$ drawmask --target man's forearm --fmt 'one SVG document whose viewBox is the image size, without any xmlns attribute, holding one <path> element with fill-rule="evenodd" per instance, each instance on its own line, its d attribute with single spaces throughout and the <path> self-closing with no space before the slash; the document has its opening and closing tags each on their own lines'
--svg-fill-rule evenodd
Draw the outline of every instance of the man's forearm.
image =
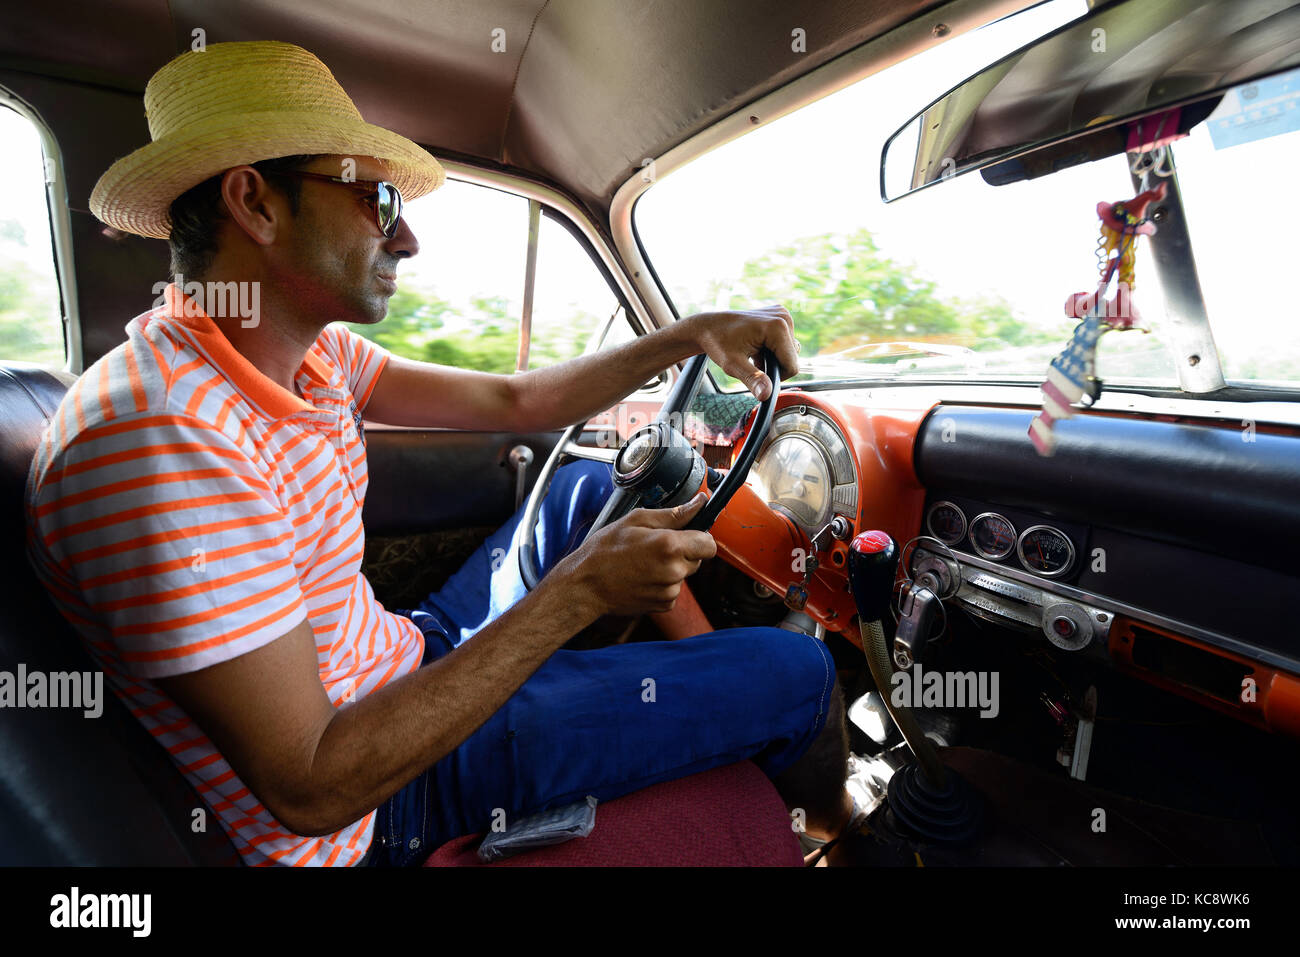
<svg viewBox="0 0 1300 957">
<path fill-rule="evenodd" d="M 477 730 L 565 641 L 599 616 L 600 608 L 574 598 L 575 592 L 556 568 L 545 582 L 469 641 L 437 661 L 393 681 L 358 702 L 337 711 L 322 734 L 295 813 L 299 834 L 329 834 L 364 816 L 409 781 L 441 759 Z"/>
<path fill-rule="evenodd" d="M 695 320 L 689 319 L 674 323 L 666 328 L 613 348 L 581 356 L 557 365 L 535 370 L 513 377 L 511 383 L 515 393 L 515 424 L 520 431 L 547 431 L 568 426 L 607 410 L 668 367 L 701 351 L 695 336 Z"/>
<path fill-rule="evenodd" d="M 791 334 L 791 318 L 781 306 L 741 312 L 701 313 L 633 341 L 546 368 L 515 375 L 481 373 L 393 357 L 386 363 L 364 410 L 368 421 L 402 426 L 480 430 L 553 431 L 607 410 L 672 364 L 703 351 L 762 399 L 771 382 L 750 360 L 764 346 L 771 348 L 788 374 L 798 369 L 797 344 Z"/>
</svg>

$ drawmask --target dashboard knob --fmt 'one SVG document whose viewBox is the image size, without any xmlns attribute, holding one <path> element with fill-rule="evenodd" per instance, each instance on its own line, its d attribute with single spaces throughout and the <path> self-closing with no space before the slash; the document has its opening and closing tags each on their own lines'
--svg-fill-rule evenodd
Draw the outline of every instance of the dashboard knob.
<svg viewBox="0 0 1300 957">
<path fill-rule="evenodd" d="M 1041 623 L 1042 631 L 1051 643 L 1062 650 L 1075 651 L 1083 649 L 1091 642 L 1093 635 L 1093 628 L 1088 612 L 1078 605 L 1068 602 L 1055 602 L 1043 608 Z"/>
</svg>

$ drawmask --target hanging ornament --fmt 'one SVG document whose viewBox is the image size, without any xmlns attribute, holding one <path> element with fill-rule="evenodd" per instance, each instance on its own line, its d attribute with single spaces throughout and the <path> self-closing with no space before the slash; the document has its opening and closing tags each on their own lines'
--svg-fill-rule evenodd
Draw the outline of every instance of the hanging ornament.
<svg viewBox="0 0 1300 957">
<path fill-rule="evenodd" d="M 1140 315 L 1132 300 L 1137 236 L 1155 234 L 1155 225 L 1146 219 L 1147 206 L 1166 197 L 1166 186 L 1162 181 L 1154 188 L 1140 193 L 1131 200 L 1096 204 L 1101 226 L 1097 250 L 1100 280 L 1094 293 L 1076 292 L 1067 298 L 1064 309 L 1067 316 L 1080 320 L 1066 346 L 1050 363 L 1046 378 L 1042 384 L 1043 410 L 1031 422 L 1029 436 L 1040 456 L 1052 455 L 1055 443 L 1054 426 L 1058 420 L 1074 417 L 1076 405 L 1087 397 L 1087 406 L 1096 401 L 1101 394 L 1101 381 L 1095 374 L 1097 343 L 1107 330 L 1140 328 Z M 1113 279 L 1116 293 L 1108 300 L 1106 295 Z"/>
</svg>

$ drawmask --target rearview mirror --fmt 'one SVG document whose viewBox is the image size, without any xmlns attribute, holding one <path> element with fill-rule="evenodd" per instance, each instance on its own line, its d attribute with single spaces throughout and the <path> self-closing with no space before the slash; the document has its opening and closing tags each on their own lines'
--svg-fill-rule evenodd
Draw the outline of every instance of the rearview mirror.
<svg viewBox="0 0 1300 957">
<path fill-rule="evenodd" d="M 1300 0 L 1123 0 L 1091 10 L 1085 16 L 1018 50 L 961 83 L 910 120 L 884 144 L 881 166 L 881 197 L 887 202 L 966 172 L 984 170 L 986 180 L 995 184 L 1027 178 L 1134 148 L 1132 120 L 1158 113 L 1139 136 L 1165 138 L 1183 132 L 1207 116 L 1226 89 L 1300 65 Z"/>
</svg>

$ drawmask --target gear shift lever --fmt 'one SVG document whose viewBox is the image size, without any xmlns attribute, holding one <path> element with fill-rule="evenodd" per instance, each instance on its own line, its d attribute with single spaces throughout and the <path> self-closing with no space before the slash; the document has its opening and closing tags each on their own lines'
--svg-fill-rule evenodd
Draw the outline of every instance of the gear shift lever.
<svg viewBox="0 0 1300 957">
<path fill-rule="evenodd" d="M 905 828 L 931 841 L 958 843 L 970 840 L 979 831 L 982 815 L 979 798 L 960 777 L 942 764 L 931 742 L 925 736 L 909 708 L 893 703 L 891 678 L 893 670 L 881 621 L 890 604 L 899 556 L 898 548 L 892 538 L 883 531 L 866 531 L 853 538 L 848 557 L 849 584 L 859 613 L 862 644 L 873 678 L 889 712 L 917 760 L 891 777 L 887 793 L 891 812 Z"/>
</svg>

